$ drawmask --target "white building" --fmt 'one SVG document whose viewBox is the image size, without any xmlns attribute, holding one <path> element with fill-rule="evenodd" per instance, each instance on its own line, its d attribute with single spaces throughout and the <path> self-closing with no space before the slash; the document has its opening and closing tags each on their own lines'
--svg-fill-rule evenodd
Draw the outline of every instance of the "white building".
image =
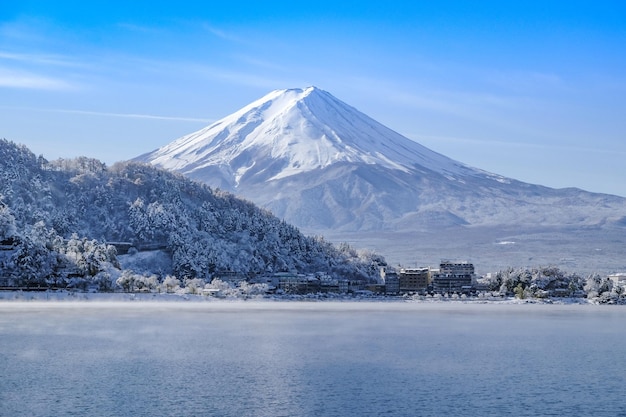
<svg viewBox="0 0 626 417">
<path fill-rule="evenodd" d="M 385 292 L 388 294 L 397 294 L 399 291 L 399 279 L 398 275 L 394 269 L 389 267 L 380 267 L 380 283 L 385 285 Z"/>
</svg>

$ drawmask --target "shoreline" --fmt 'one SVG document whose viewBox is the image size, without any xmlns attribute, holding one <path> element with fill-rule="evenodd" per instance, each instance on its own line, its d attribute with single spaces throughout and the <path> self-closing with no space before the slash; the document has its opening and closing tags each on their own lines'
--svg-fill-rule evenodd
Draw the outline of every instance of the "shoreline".
<svg viewBox="0 0 626 417">
<path fill-rule="evenodd" d="M 25 304 L 104 304 L 136 304 L 140 305 L 151 304 L 228 305 L 261 304 L 327 304 L 331 303 L 344 304 L 394 304 L 403 305 L 410 304 L 475 305 L 489 304 L 498 305 L 605 305 L 586 298 L 554 298 L 540 299 L 532 298 L 520 299 L 513 297 L 464 297 L 397 296 L 315 294 L 303 295 L 270 295 L 246 297 L 219 297 L 195 294 L 169 293 L 97 293 L 64 291 L 44 292 L 0 291 L 0 305 Z"/>
</svg>

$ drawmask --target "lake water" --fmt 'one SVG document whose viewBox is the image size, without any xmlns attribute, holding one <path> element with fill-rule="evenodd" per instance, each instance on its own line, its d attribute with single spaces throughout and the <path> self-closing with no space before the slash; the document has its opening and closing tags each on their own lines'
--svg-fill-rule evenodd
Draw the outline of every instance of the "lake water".
<svg viewBox="0 0 626 417">
<path fill-rule="evenodd" d="M 626 308 L 622 306 L 564 305 L 529 305 L 375 302 L 212 302 L 194 303 L 108 302 L 0 302 L 0 416 L 470 416 L 626 416 Z"/>
</svg>

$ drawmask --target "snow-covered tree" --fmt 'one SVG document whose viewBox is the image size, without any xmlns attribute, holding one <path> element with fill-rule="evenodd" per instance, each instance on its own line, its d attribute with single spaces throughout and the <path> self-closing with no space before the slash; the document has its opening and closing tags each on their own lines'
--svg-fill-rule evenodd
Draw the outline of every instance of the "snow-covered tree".
<svg viewBox="0 0 626 417">
<path fill-rule="evenodd" d="M 9 207 L 1 203 L 2 198 L 0 195 L 0 241 L 4 241 L 6 239 L 14 237 L 16 235 L 17 231 L 15 224 L 15 219 L 10 210 Z"/>
<path fill-rule="evenodd" d="M 167 275 L 161 284 L 159 288 L 164 292 L 169 293 L 173 293 L 179 290 L 181 284 L 180 280 L 173 276 L 169 275 Z"/>
<path fill-rule="evenodd" d="M 193 294 L 198 294 L 205 285 L 206 283 L 205 281 L 197 278 L 192 278 L 194 279 L 189 279 L 185 280 L 185 287 L 188 293 Z"/>
<path fill-rule="evenodd" d="M 134 292 L 136 288 L 136 283 L 138 276 L 134 271 L 130 270 L 123 270 L 120 276 L 116 281 L 116 285 L 122 288 L 126 292 Z"/>
</svg>

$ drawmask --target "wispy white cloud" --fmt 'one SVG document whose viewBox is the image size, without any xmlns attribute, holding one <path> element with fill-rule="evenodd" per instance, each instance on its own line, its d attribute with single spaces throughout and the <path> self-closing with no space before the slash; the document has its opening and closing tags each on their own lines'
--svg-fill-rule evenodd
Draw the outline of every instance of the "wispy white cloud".
<svg viewBox="0 0 626 417">
<path fill-rule="evenodd" d="M 5 70 L 0 68 L 0 88 L 30 89 L 41 90 L 74 90 L 79 87 L 64 80 L 20 71 Z"/>
<path fill-rule="evenodd" d="M 266 89 L 271 89 L 280 88 L 290 81 L 283 78 L 262 75 L 256 72 L 235 71 L 231 69 L 195 64 L 191 63 L 184 66 L 190 71 L 195 72 L 198 76 L 221 81 L 225 81 L 236 85 L 240 85 Z"/>
<path fill-rule="evenodd" d="M 186 117 L 154 115 L 147 114 L 125 113 L 103 112 L 83 110 L 65 109 L 34 108 L 17 107 L 9 106 L 2 106 L 2 108 L 9 108 L 23 110 L 46 112 L 64 113 L 84 115 L 92 116 L 126 118 L 141 119 L 163 120 L 170 121 L 193 122 L 210 123 L 215 120 L 210 119 Z"/>
<path fill-rule="evenodd" d="M 528 71 L 506 71 L 484 70 L 477 71 L 476 77 L 482 79 L 489 85 L 516 93 L 529 94 L 532 92 L 541 92 L 566 91 L 570 88 L 566 80 L 560 75 L 554 72 Z"/>
<path fill-rule="evenodd" d="M 62 67 L 85 67 L 85 64 L 69 57 L 56 54 L 31 54 L 19 53 L 4 51 L 0 51 L 0 60 L 3 60 L 35 65 L 50 65 Z"/>
<path fill-rule="evenodd" d="M 52 109 L 48 111 L 78 114 L 98 116 L 109 117 L 117 117 L 126 118 L 143 119 L 164 120 L 171 121 L 212 123 L 214 120 L 210 119 L 198 118 L 172 116 L 152 115 L 148 114 L 124 113 L 119 113 L 101 112 L 78 110 L 56 109 Z"/>
<path fill-rule="evenodd" d="M 8 39 L 14 42 L 16 41 L 37 42 L 45 41 L 46 39 L 42 31 L 38 29 L 44 26 L 48 27 L 48 22 L 36 18 L 28 17 L 13 21 L 0 22 L 0 38 Z"/>
<path fill-rule="evenodd" d="M 83 89 L 84 86 L 72 79 L 72 76 L 68 70 L 79 72 L 90 67 L 90 65 L 74 58 L 58 54 L 32 53 L 16 52 L 4 50 L 0 50 L 0 87 L 5 88 L 66 91 Z"/>
<path fill-rule="evenodd" d="M 230 32 L 225 31 L 212 25 L 208 23 L 204 23 L 202 26 L 205 30 L 217 37 L 224 40 L 231 42 L 242 43 L 246 43 L 246 41 L 241 37 Z"/>
<path fill-rule="evenodd" d="M 252 56 L 240 54 L 234 54 L 233 57 L 238 60 L 246 64 L 259 68 L 266 70 L 279 71 L 286 71 L 287 69 L 285 66 L 281 65 L 276 62 L 265 59 L 260 59 Z"/>
<path fill-rule="evenodd" d="M 233 85 L 260 88 L 261 89 L 271 89 L 282 88 L 286 85 L 296 85 L 294 84 L 289 84 L 290 80 L 281 75 L 275 75 L 276 71 L 260 71 L 253 68 L 247 70 L 241 65 L 236 69 L 223 66 L 217 66 L 209 65 L 196 61 L 182 60 L 174 61 L 170 61 L 154 58 L 125 57 L 117 60 L 126 62 L 125 68 L 133 67 L 137 72 L 138 69 L 151 73 L 157 73 L 164 77 L 170 77 L 181 78 L 181 73 L 185 74 L 184 79 L 190 82 L 192 81 L 199 84 L 207 81 L 226 82 Z"/>
<path fill-rule="evenodd" d="M 417 84 L 411 85 L 406 85 L 387 80 L 368 77 L 358 77 L 349 82 L 361 91 L 379 98 L 394 106 L 398 106 L 438 112 L 477 121 L 493 123 L 502 123 L 502 120 L 493 120 L 493 113 L 503 109 L 513 109 L 523 104 L 524 99 L 515 96 L 484 92 L 476 92 L 447 89 Z"/>
</svg>

